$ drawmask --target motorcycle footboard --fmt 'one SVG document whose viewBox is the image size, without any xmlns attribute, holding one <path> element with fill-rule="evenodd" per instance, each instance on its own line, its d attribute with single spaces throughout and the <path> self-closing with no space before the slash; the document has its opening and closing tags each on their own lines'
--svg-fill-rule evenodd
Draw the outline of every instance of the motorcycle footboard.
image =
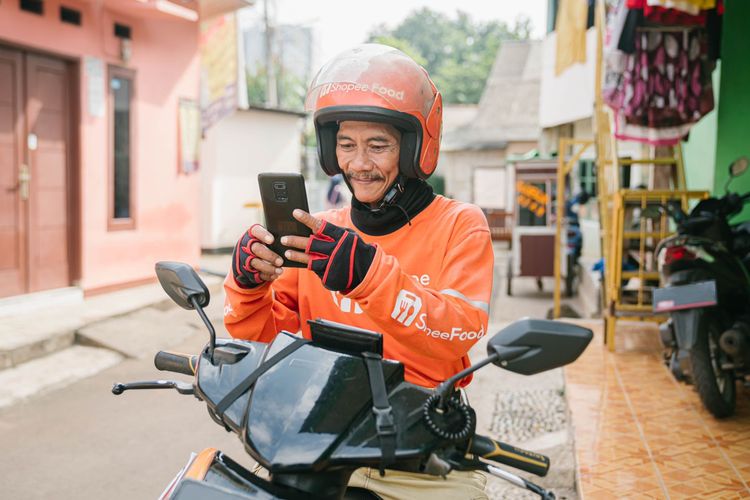
<svg viewBox="0 0 750 500">
<path fill-rule="evenodd" d="M 715 280 L 710 280 L 683 285 L 666 287 L 653 289 L 653 308 L 654 312 L 659 313 L 716 306 L 718 302 L 716 284 Z"/>
</svg>

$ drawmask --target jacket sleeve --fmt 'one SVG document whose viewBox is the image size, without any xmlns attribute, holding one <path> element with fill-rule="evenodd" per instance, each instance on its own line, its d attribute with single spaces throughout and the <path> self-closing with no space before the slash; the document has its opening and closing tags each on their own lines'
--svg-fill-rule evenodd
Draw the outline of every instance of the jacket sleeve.
<svg viewBox="0 0 750 500">
<path fill-rule="evenodd" d="M 364 281 L 347 296 L 355 300 L 384 333 L 411 350 L 439 360 L 453 360 L 463 357 L 477 340 L 486 334 L 487 329 L 494 263 L 494 257 L 489 230 L 483 217 L 481 223 L 466 231 L 456 231 L 451 239 L 448 252 L 444 257 L 440 274 L 434 282 L 424 286 L 402 270 L 397 259 L 378 247 L 374 261 Z"/>
<path fill-rule="evenodd" d="M 298 311 L 298 270 L 294 268 L 287 268 L 279 279 L 270 284 L 266 284 L 252 289 L 244 289 L 238 286 L 230 272 L 224 282 L 224 288 L 226 295 L 224 311 L 224 322 L 225 326 L 232 337 L 241 339 L 268 342 L 272 341 L 281 329 L 294 333 L 300 330 L 300 323 Z"/>
</svg>

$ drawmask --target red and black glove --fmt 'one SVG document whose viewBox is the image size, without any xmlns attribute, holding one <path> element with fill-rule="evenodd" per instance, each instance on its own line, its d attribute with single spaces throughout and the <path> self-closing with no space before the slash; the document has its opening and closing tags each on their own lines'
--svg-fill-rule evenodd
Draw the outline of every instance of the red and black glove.
<svg viewBox="0 0 750 500">
<path fill-rule="evenodd" d="M 251 260 L 258 257 L 251 250 L 252 243 L 261 242 L 251 234 L 252 226 L 243 235 L 238 241 L 234 248 L 232 258 L 232 273 L 237 284 L 243 288 L 253 288 L 265 282 L 260 278 L 260 272 L 251 266 Z"/>
<path fill-rule="evenodd" d="M 339 227 L 324 220 L 319 230 L 310 237 L 306 252 L 311 256 L 307 267 L 318 275 L 327 289 L 344 293 L 348 293 L 360 284 L 368 272 L 376 253 L 376 246 L 365 243 L 355 231 Z"/>
</svg>

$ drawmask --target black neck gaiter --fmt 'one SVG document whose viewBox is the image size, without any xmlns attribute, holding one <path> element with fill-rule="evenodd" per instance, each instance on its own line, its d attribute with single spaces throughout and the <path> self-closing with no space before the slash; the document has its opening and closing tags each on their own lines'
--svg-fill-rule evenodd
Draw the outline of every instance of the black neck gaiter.
<svg viewBox="0 0 750 500">
<path fill-rule="evenodd" d="M 424 181 L 417 179 L 407 179 L 403 193 L 394 205 L 387 206 L 380 210 L 374 210 L 352 197 L 351 217 L 354 224 L 359 231 L 372 236 L 379 236 L 391 233 L 401 228 L 429 205 L 435 197 L 431 186 Z"/>
</svg>

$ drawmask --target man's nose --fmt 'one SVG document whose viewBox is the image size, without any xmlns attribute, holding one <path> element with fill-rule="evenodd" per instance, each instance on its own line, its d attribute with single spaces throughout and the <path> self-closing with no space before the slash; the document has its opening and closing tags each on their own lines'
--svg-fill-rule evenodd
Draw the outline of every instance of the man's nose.
<svg viewBox="0 0 750 500">
<path fill-rule="evenodd" d="M 355 155 L 352 160 L 351 165 L 356 168 L 362 170 L 367 170 L 372 168 L 373 164 L 367 152 L 367 148 L 357 148 Z"/>
</svg>

